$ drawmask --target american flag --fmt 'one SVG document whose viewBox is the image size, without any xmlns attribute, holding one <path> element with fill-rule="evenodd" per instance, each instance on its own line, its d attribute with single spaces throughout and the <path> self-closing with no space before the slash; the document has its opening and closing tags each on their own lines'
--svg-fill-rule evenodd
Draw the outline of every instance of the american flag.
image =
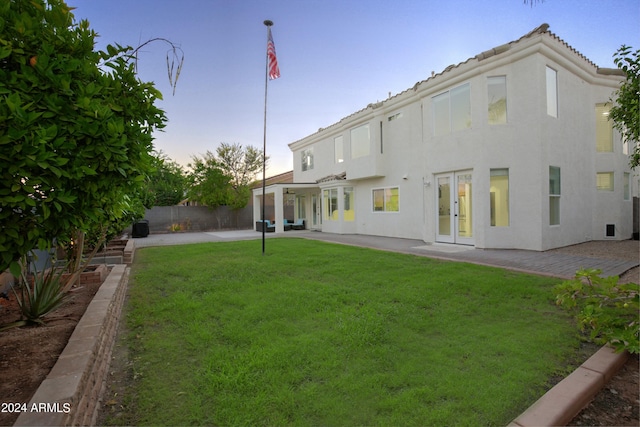
<svg viewBox="0 0 640 427">
<path fill-rule="evenodd" d="M 277 61 L 275 47 L 272 36 L 270 27 L 268 27 L 268 41 L 267 46 L 268 68 L 268 75 L 271 80 L 276 79 L 280 77 L 280 73 Z"/>
</svg>

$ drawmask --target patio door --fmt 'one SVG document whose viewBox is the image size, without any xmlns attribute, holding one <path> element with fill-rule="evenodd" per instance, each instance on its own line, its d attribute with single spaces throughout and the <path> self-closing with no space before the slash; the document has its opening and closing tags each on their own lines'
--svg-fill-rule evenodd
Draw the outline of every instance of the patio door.
<svg viewBox="0 0 640 427">
<path fill-rule="evenodd" d="M 437 192 L 436 209 L 436 241 L 441 242 L 474 245 L 473 230 L 472 201 L 472 174 L 470 170 L 451 173 L 436 175 Z"/>
<path fill-rule="evenodd" d="M 321 197 L 317 194 L 312 194 L 311 201 L 312 214 L 311 215 L 311 229 L 321 229 L 321 212 L 322 212 L 320 204 Z"/>
</svg>

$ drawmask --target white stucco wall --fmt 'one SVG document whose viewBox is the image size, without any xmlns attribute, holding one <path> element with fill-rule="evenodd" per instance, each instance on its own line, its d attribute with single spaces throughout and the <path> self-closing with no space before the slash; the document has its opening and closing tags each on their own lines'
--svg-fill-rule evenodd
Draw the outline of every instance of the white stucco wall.
<svg viewBox="0 0 640 427">
<path fill-rule="evenodd" d="M 483 248 L 515 248 L 542 250 L 604 238 L 605 224 L 616 224 L 616 238 L 628 238 L 631 234 L 631 201 L 623 201 L 622 174 L 629 171 L 619 136 L 614 137 L 614 153 L 595 153 L 595 104 L 608 101 L 620 81 L 620 77 L 598 74 L 594 65 L 550 34 L 538 34 L 511 44 L 509 51 L 480 60 L 473 58 L 382 102 L 368 107 L 319 132 L 290 145 L 294 158 L 294 181 L 310 183 L 328 176 L 346 172 L 346 181 L 321 183 L 322 188 L 354 186 L 356 215 L 353 224 L 323 224 L 323 231 L 342 232 L 420 239 L 432 243 L 436 238 L 437 174 L 469 171 L 473 174 L 473 245 Z M 470 83 L 471 111 L 471 128 L 433 137 L 431 97 L 464 83 Z M 505 168 L 509 170 L 509 227 L 491 227 L 489 202 L 490 169 Z M 507 76 L 507 124 L 489 125 L 487 119 L 487 79 L 491 76 Z M 560 225 L 549 226 L 549 165 L 561 168 Z M 370 156 L 350 160 L 350 130 L 367 122 L 370 128 L 371 139 Z M 400 196 L 399 212 L 374 212 L 372 206 L 372 189 L 398 187 Z M 557 71 L 558 116 L 552 117 L 547 114 L 545 69 L 547 65 Z M 614 192 L 596 191 L 596 171 L 615 171 Z M 345 159 L 341 164 L 334 161 L 334 137 L 343 136 Z M 301 152 L 313 147 L 314 169 L 302 171 Z"/>
</svg>

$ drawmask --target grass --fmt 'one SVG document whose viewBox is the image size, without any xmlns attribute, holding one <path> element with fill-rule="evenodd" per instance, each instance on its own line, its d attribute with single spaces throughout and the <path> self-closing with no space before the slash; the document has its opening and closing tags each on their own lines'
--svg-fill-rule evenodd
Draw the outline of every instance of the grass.
<svg viewBox="0 0 640 427">
<path fill-rule="evenodd" d="M 262 256 L 259 241 L 199 244 L 138 250 L 132 271 L 126 316 L 129 333 L 124 342 L 129 348 L 134 380 L 127 393 L 126 417 L 109 422 L 142 425 L 306 425 L 310 426 L 377 425 L 506 425 L 547 390 L 551 376 L 565 374 L 580 345 L 572 321 L 550 300 L 557 280 L 491 268 L 306 240 L 289 238 L 268 240 L 267 254 Z"/>
</svg>

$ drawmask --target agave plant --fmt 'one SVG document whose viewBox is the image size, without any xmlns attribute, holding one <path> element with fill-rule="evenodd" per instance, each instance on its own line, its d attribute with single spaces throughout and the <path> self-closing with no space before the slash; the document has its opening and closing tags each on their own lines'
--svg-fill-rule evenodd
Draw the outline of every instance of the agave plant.
<svg viewBox="0 0 640 427">
<path fill-rule="evenodd" d="M 64 290 L 64 284 L 61 280 L 61 276 L 64 270 L 52 268 L 44 271 L 35 273 L 31 282 L 25 273 L 22 274 L 22 284 L 18 301 L 22 315 L 26 323 L 36 323 L 40 324 L 44 323 L 42 318 L 62 305 L 65 301 L 68 295 Z"/>
<path fill-rule="evenodd" d="M 12 288 L 20 308 L 22 320 L 1 326 L 0 331 L 30 324 L 44 324 L 44 316 L 50 313 L 61 306 L 66 300 L 69 294 L 66 291 L 65 287 L 66 283 L 61 279 L 65 270 L 53 268 L 45 269 L 40 272 L 36 272 L 30 275 L 28 268 L 22 268 L 21 273 L 21 284 L 18 289 Z M 25 259 L 23 259 L 23 266 L 29 265 Z"/>
</svg>

